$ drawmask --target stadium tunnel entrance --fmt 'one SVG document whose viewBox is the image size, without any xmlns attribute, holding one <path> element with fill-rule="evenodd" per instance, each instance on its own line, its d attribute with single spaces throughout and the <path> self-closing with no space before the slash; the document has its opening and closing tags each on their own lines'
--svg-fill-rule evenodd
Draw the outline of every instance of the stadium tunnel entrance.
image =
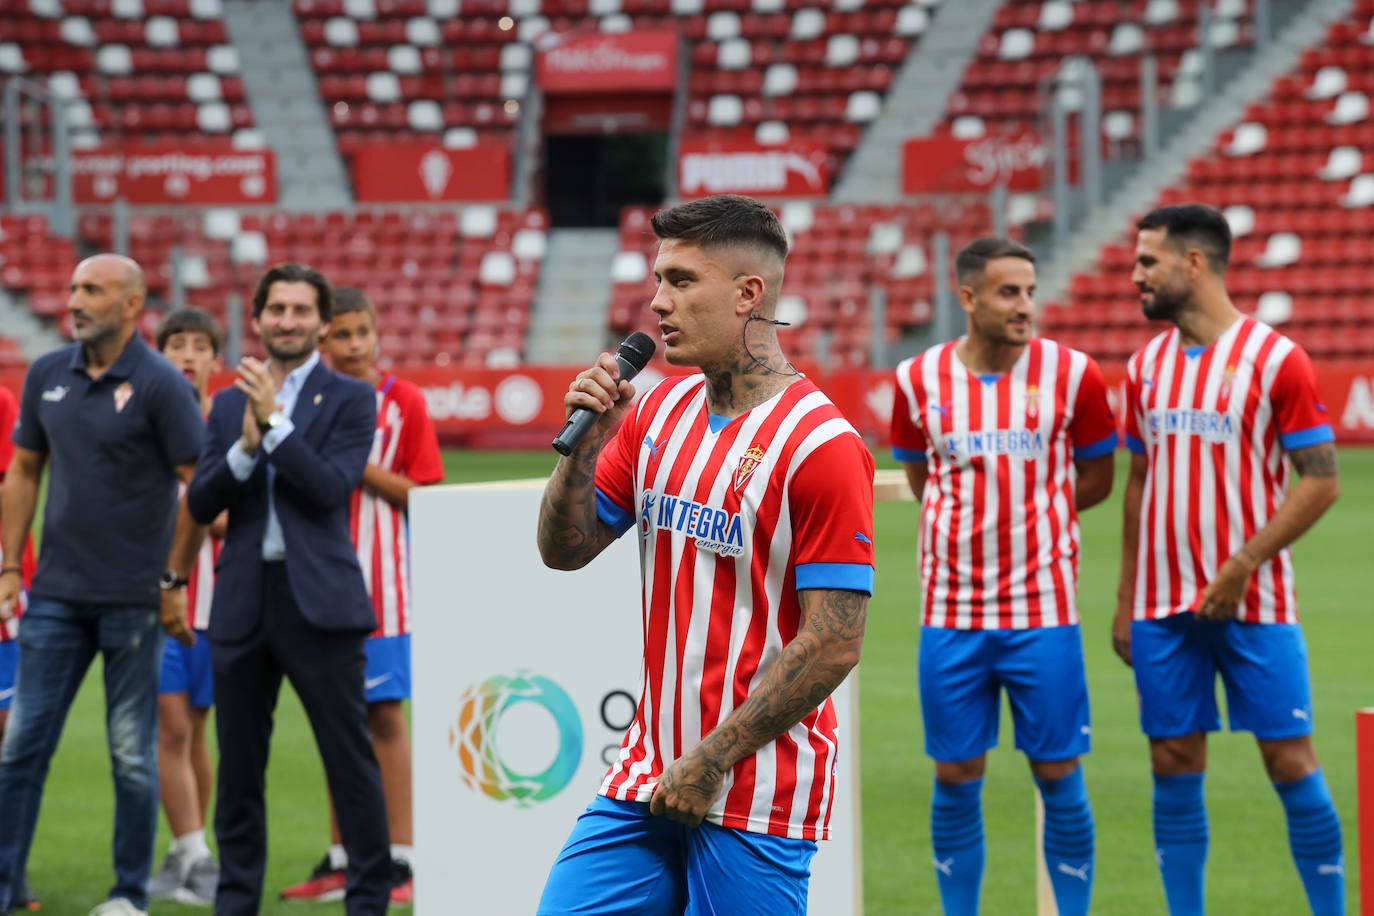
<svg viewBox="0 0 1374 916">
<path fill-rule="evenodd" d="M 618 227 L 622 209 L 630 205 L 657 206 L 665 199 L 668 135 L 665 131 L 641 133 L 584 133 L 546 136 L 544 151 L 544 201 L 553 227 Z"/>
</svg>

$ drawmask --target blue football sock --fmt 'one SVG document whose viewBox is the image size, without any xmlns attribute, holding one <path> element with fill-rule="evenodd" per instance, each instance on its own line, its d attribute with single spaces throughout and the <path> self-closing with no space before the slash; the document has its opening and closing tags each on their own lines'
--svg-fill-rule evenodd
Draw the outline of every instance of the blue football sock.
<svg viewBox="0 0 1374 916">
<path fill-rule="evenodd" d="M 1209 841 L 1208 824 L 1203 789 L 1205 773 L 1170 776 L 1154 775 L 1153 815 L 1156 855 L 1171 916 L 1200 916 L 1204 911 L 1204 873 Z"/>
<path fill-rule="evenodd" d="M 935 781 L 931 810 L 931 834 L 938 885 L 946 916 L 977 916 L 985 857 L 984 834 L 981 807 L 981 790 L 983 782 L 982 778 L 958 784 Z"/>
<path fill-rule="evenodd" d="M 1345 890 L 1341 825 L 1323 771 L 1319 770 L 1298 781 L 1274 785 L 1286 812 L 1290 847 L 1314 916 L 1338 915 L 1345 913 Z"/>
<path fill-rule="evenodd" d="M 1086 916 L 1089 910 L 1093 878 L 1095 835 L 1093 816 L 1087 793 L 1083 771 L 1081 766 L 1068 775 L 1056 780 L 1037 780 L 1044 806 L 1043 852 L 1056 899 L 1059 916 Z"/>
</svg>

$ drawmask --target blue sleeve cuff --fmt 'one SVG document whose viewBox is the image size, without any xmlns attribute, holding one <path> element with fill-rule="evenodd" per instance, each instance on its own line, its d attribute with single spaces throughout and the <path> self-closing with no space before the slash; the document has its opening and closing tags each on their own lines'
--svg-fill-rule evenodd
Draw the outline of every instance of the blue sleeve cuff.
<svg viewBox="0 0 1374 916">
<path fill-rule="evenodd" d="M 237 440 L 228 450 L 226 460 L 230 470 L 235 479 L 241 482 L 248 480 L 256 467 L 257 455 L 249 455 L 239 447 Z"/>
<path fill-rule="evenodd" d="M 873 593 L 874 571 L 872 565 L 841 563 L 812 563 L 797 565 L 795 572 L 796 590 L 815 589 L 842 589 L 862 592 L 870 595 Z"/>
<path fill-rule="evenodd" d="M 892 446 L 892 454 L 894 459 L 900 462 L 915 462 L 926 463 L 928 459 L 927 451 L 923 450 L 904 448 Z"/>
<path fill-rule="evenodd" d="M 265 452 L 271 454 L 295 428 L 292 422 L 288 417 L 280 424 L 268 430 L 263 436 L 262 445 Z"/>
<path fill-rule="evenodd" d="M 1124 438 L 1127 450 L 1135 454 L 1146 455 L 1146 449 L 1143 441 L 1127 434 Z"/>
<path fill-rule="evenodd" d="M 1289 451 L 1335 440 L 1334 432 L 1329 424 L 1323 424 L 1309 428 L 1281 434 L 1279 438 L 1284 448 Z"/>
<path fill-rule="evenodd" d="M 1074 447 L 1073 456 L 1075 460 L 1088 460 L 1111 454 L 1116 449 L 1118 442 L 1118 435 L 1114 431 L 1112 434 L 1094 443 L 1081 447 Z"/>
<path fill-rule="evenodd" d="M 621 535 L 635 524 L 635 518 L 597 488 L 596 493 L 597 514 L 600 520 L 614 531 L 617 536 Z"/>
</svg>

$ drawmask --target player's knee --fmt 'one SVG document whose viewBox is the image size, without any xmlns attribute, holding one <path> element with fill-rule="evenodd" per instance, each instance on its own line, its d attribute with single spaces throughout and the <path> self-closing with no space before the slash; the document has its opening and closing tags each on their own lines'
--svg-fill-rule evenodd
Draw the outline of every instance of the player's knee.
<svg viewBox="0 0 1374 916">
<path fill-rule="evenodd" d="M 406 736 L 406 725 L 401 701 L 382 701 L 368 705 L 368 724 L 370 732 L 375 742 L 384 742 L 400 740 Z"/>
<path fill-rule="evenodd" d="M 1069 759 L 1050 761 L 1031 761 L 1030 765 L 1035 778 L 1044 782 L 1055 781 L 1065 778 L 1079 768 L 1081 762 L 1077 756 Z"/>
<path fill-rule="evenodd" d="M 962 761 L 937 761 L 935 767 L 937 781 L 949 784 L 955 784 L 969 782 L 983 777 L 986 769 L 986 755 Z"/>
<path fill-rule="evenodd" d="M 1320 765 L 1309 735 L 1297 738 L 1271 741 L 1259 740 L 1260 750 L 1268 776 L 1272 782 L 1281 784 L 1295 782 L 1305 778 L 1318 769 Z"/>
<path fill-rule="evenodd" d="M 1190 735 L 1174 738 L 1151 740 L 1151 757 L 1153 772 L 1158 775 L 1169 776 L 1203 772 L 1206 768 L 1206 751 L 1205 736 L 1201 733 L 1195 733 Z"/>
</svg>

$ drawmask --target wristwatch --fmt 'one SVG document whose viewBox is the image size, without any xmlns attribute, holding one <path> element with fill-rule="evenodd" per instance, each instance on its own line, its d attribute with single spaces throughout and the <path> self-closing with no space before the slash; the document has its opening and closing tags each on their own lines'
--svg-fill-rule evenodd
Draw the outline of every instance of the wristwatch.
<svg viewBox="0 0 1374 916">
<path fill-rule="evenodd" d="M 271 430 L 281 425 L 286 421 L 286 417 L 282 412 L 273 410 L 265 421 L 258 423 L 260 431 L 265 434 Z"/>
<path fill-rule="evenodd" d="M 169 591 L 180 588 L 186 587 L 188 583 L 188 578 L 180 575 L 173 570 L 167 569 L 160 575 L 158 583 L 160 589 L 164 591 Z"/>
</svg>

